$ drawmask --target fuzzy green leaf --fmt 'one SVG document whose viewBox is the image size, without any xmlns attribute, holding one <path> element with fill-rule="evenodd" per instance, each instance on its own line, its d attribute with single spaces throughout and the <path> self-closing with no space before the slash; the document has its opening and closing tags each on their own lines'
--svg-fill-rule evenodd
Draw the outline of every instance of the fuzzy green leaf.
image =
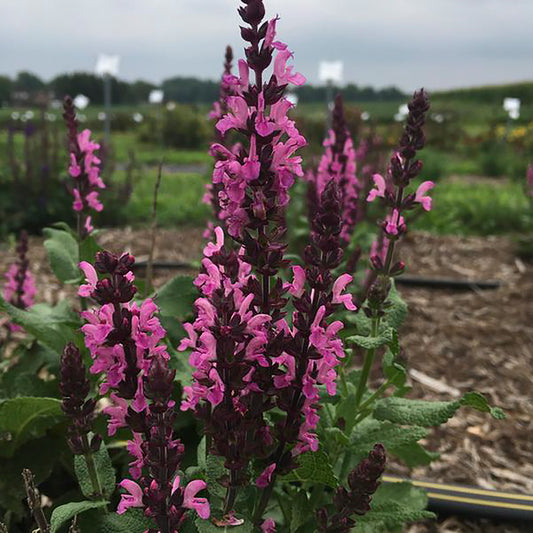
<svg viewBox="0 0 533 533">
<path fill-rule="evenodd" d="M 393 282 L 387 301 L 388 307 L 386 308 L 385 317 L 387 324 L 394 329 L 397 330 L 403 325 L 407 316 L 408 307 L 405 301 L 403 300 L 394 283 Z"/>
<path fill-rule="evenodd" d="M 93 456 L 100 483 L 104 497 L 108 498 L 114 493 L 116 480 L 115 472 L 107 449 L 103 443 L 98 452 L 94 453 Z M 81 491 L 85 497 L 90 498 L 95 496 L 85 457 L 77 454 L 74 458 L 74 463 L 75 471 Z"/>
<path fill-rule="evenodd" d="M 314 518 L 313 510 L 308 500 L 306 492 L 300 489 L 291 499 L 292 501 L 292 510 L 291 514 L 290 531 L 292 533 L 296 533 L 297 530 L 308 522 L 310 518 Z"/>
<path fill-rule="evenodd" d="M 414 443 L 427 436 L 427 431 L 425 428 L 418 426 L 403 427 L 388 421 L 382 421 L 371 418 L 366 418 L 355 427 L 350 437 L 350 453 L 353 457 L 354 464 L 368 455 L 376 443 L 382 443 L 387 451 L 395 449 L 399 447 Z"/>
<path fill-rule="evenodd" d="M 388 344 L 393 341 L 393 329 L 388 327 L 382 330 L 377 337 L 369 336 L 355 335 L 348 337 L 346 340 L 347 343 L 353 343 L 362 348 L 368 350 L 375 349 Z"/>
<path fill-rule="evenodd" d="M 440 454 L 436 452 L 430 452 L 417 442 L 411 442 L 406 444 L 388 449 L 388 452 L 400 459 L 405 464 L 410 468 L 413 468 L 417 466 L 427 466 L 433 461 L 439 458 Z"/>
<path fill-rule="evenodd" d="M 54 398 L 30 397 L 18 397 L 0 401 L 0 456 L 9 457 L 22 445 L 28 441 L 41 437 L 51 428 L 63 421 L 65 417 L 61 409 L 61 401 Z"/>
<path fill-rule="evenodd" d="M 156 302 L 159 306 L 161 315 L 174 318 L 180 321 L 184 320 L 192 314 L 193 310 L 193 305 L 198 296 L 198 292 L 193 283 L 193 277 L 181 275 L 175 277 L 168 282 L 160 289 L 156 292 Z"/>
<path fill-rule="evenodd" d="M 72 313 L 67 313 L 66 308 L 67 302 L 61 304 L 53 308 L 44 304 L 37 304 L 27 311 L 19 309 L 13 306 L 0 297 L 0 310 L 8 313 L 12 320 L 16 323 L 21 326 L 43 344 L 57 353 L 61 353 L 65 345 L 70 341 L 75 340 L 75 328 L 79 327 L 79 322 Z"/>
<path fill-rule="evenodd" d="M 57 278 L 64 283 L 72 283 L 77 281 L 81 278 L 81 273 L 78 266 L 79 258 L 78 243 L 71 233 L 66 231 L 50 228 L 44 228 L 43 233 L 46 239 L 44 243 L 50 265 Z"/>
<path fill-rule="evenodd" d="M 79 525 L 82 532 L 115 533 L 142 533 L 155 526 L 155 522 L 149 518 L 145 517 L 141 509 L 129 509 L 124 514 L 120 515 L 114 513 L 110 513 L 105 515 L 98 511 L 94 510 L 85 512 L 80 516 Z"/>
<path fill-rule="evenodd" d="M 325 452 L 320 450 L 316 452 L 307 452 L 298 457 L 299 467 L 288 475 L 282 478 L 283 481 L 293 481 L 308 482 L 326 485 L 334 488 L 338 486 L 338 482 L 328 458 Z"/>
<path fill-rule="evenodd" d="M 51 533 L 55 533 L 65 524 L 76 516 L 81 514 L 91 509 L 93 509 L 106 506 L 108 502 L 102 501 L 82 501 L 78 502 L 72 502 L 59 506 L 53 510 L 50 522 L 51 529 Z"/>
<path fill-rule="evenodd" d="M 382 484 L 374 496 L 371 505 L 371 511 L 364 515 L 356 518 L 356 524 L 355 532 L 365 533 L 389 531 L 403 526 L 407 523 L 434 517 L 434 514 L 425 510 L 427 503 L 427 498 L 425 491 L 418 489 L 407 483 L 392 483 L 390 484 Z"/>
<path fill-rule="evenodd" d="M 506 417 L 501 409 L 491 407 L 481 393 L 473 392 L 468 392 L 460 399 L 447 402 L 443 401 L 431 402 L 422 400 L 392 397 L 379 400 L 376 404 L 374 414 L 375 418 L 382 420 L 388 420 L 399 424 L 418 425 L 427 427 L 432 426 L 437 426 L 446 422 L 452 417 L 461 406 L 469 406 L 480 411 L 490 413 L 495 419 L 501 419 Z"/>
</svg>

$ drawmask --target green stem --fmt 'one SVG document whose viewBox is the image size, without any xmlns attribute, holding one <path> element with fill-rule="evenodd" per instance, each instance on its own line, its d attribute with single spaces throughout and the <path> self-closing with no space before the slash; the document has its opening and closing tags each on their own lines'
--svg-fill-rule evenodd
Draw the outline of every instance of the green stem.
<svg viewBox="0 0 533 533">
<path fill-rule="evenodd" d="M 261 494 L 261 498 L 254 512 L 253 519 L 253 524 L 258 525 L 261 521 L 267 506 L 274 488 L 274 478 L 269 485 L 263 490 Z"/>
<path fill-rule="evenodd" d="M 371 348 L 367 350 L 365 355 L 365 359 L 360 380 L 356 391 L 355 402 L 355 409 L 358 409 L 365 390 L 374 359 L 375 355 L 375 348 Z M 371 327 L 371 338 L 374 338 L 378 336 L 379 324 L 379 317 L 373 317 Z"/>
<path fill-rule="evenodd" d="M 83 435 L 82 440 L 84 449 L 87 450 L 83 455 L 86 463 L 88 472 L 93 490 L 93 493 L 101 500 L 105 500 L 103 492 L 98 473 L 94 459 L 93 453 L 90 451 L 90 447 L 87 435 Z"/>
</svg>

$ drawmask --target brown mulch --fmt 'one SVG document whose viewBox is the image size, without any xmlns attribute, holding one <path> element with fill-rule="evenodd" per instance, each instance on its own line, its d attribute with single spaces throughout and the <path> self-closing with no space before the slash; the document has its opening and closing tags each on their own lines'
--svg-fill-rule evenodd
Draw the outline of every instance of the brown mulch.
<svg viewBox="0 0 533 533">
<path fill-rule="evenodd" d="M 437 481 L 463 483 L 491 489 L 499 489 L 533 494 L 533 401 L 531 368 L 533 356 L 533 265 L 525 264 L 515 257 L 511 241 L 503 237 L 460 237 L 413 233 L 403 243 L 400 255 L 406 262 L 412 275 L 498 280 L 504 283 L 498 290 L 460 292 L 456 291 L 401 287 L 401 291 L 409 306 L 409 317 L 400 337 L 410 369 L 416 372 L 410 377 L 414 396 L 442 400 L 450 399 L 450 392 L 437 392 L 442 385 L 462 393 L 472 389 L 484 393 L 492 404 L 502 407 L 508 416 L 505 421 L 493 420 L 487 415 L 464 409 L 445 426 L 432 431 L 426 443 L 427 447 L 443 455 L 428 468 L 417 468 L 411 472 L 393 465 L 394 472 Z M 159 230 L 157 238 L 156 259 L 172 261 L 198 261 L 203 243 L 201 229 L 184 228 L 179 230 Z M 512 533 L 532 530 L 523 526 L 452 517 L 433 524 L 417 524 L 408 529 L 409 533 L 436 532 Z M 104 231 L 99 238 L 101 245 L 115 251 L 132 251 L 138 258 L 149 253 L 150 231 L 125 229 Z M 65 297 L 70 290 L 58 286 L 48 269 L 40 238 L 31 238 L 31 265 L 38 278 L 39 298 L 52 302 Z M 0 259 L 0 272 L 4 272 L 14 258 L 12 250 L 3 250 Z M 166 280 L 172 273 L 157 274 L 156 286 Z M 427 381 L 427 377 L 437 380 L 437 385 Z"/>
</svg>

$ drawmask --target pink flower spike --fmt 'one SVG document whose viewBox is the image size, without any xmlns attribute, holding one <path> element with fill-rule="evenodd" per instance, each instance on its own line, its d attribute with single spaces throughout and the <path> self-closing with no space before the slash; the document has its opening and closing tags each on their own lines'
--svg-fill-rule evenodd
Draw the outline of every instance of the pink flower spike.
<svg viewBox="0 0 533 533">
<path fill-rule="evenodd" d="M 373 175 L 373 180 L 376 188 L 372 189 L 369 193 L 367 197 L 367 202 L 372 202 L 378 197 L 384 198 L 385 196 L 386 184 L 385 179 L 381 175 L 377 173 Z"/>
<path fill-rule="evenodd" d="M 262 523 L 261 528 L 262 533 L 275 533 L 276 531 L 276 526 L 275 522 L 272 518 L 268 518 Z"/>
<path fill-rule="evenodd" d="M 92 265 L 85 261 L 79 263 L 80 270 L 81 269 L 85 276 L 86 280 L 86 284 L 80 286 L 78 291 L 78 295 L 84 297 L 90 297 L 96 285 L 98 278 L 96 271 Z"/>
<path fill-rule="evenodd" d="M 200 517 L 205 520 L 209 518 L 210 514 L 210 506 L 208 500 L 202 497 L 196 497 L 196 494 L 207 487 L 206 483 L 201 480 L 193 480 L 184 488 L 184 501 L 183 506 L 190 509 L 194 509 Z"/>
<path fill-rule="evenodd" d="M 123 514 L 128 508 L 135 507 L 143 507 L 142 498 L 143 495 L 141 487 L 135 482 L 129 479 L 125 479 L 118 485 L 127 490 L 130 494 L 122 494 L 117 510 L 117 514 Z"/>
<path fill-rule="evenodd" d="M 416 192 L 415 198 L 415 202 L 420 203 L 425 211 L 430 211 L 432 207 L 432 198 L 426 195 L 427 192 L 435 187 L 435 183 L 431 181 L 424 181 L 418 188 Z"/>
<path fill-rule="evenodd" d="M 276 463 L 273 463 L 267 467 L 259 476 L 256 480 L 256 486 L 260 488 L 266 488 L 270 483 L 272 479 L 272 475 L 276 468 Z"/>
<path fill-rule="evenodd" d="M 343 274 L 336 280 L 334 284 L 332 289 L 333 295 L 332 303 L 339 304 L 343 304 L 347 310 L 355 311 L 357 308 L 353 302 L 353 298 L 351 294 L 341 294 L 345 289 L 348 284 L 353 280 L 352 276 L 348 274 Z"/>
</svg>

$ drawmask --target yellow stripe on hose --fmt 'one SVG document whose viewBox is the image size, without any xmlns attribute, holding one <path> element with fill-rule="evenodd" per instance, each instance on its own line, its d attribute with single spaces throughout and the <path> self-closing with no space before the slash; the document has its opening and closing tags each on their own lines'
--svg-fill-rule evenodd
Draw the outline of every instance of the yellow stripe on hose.
<svg viewBox="0 0 533 533">
<path fill-rule="evenodd" d="M 471 498 L 452 496 L 452 495 L 437 493 L 428 492 L 427 495 L 431 498 L 440 500 L 451 501 L 462 503 L 476 504 L 476 505 L 493 507 L 529 511 L 533 511 L 533 505 L 528 505 L 500 502 Z"/>
<path fill-rule="evenodd" d="M 382 477 L 383 481 L 390 482 L 409 482 L 414 485 L 419 487 L 453 491 L 454 492 L 459 492 L 469 494 L 483 495 L 521 501 L 533 501 L 533 496 L 511 494 L 497 491 L 488 490 L 444 484 L 421 481 L 415 480 L 411 481 L 409 480 L 385 475 Z"/>
</svg>

